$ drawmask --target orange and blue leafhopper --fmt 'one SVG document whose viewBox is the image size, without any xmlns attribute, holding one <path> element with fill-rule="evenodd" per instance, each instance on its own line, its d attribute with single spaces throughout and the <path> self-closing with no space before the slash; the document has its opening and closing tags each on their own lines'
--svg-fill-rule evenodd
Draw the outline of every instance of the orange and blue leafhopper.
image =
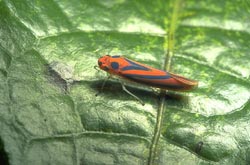
<svg viewBox="0 0 250 165">
<path fill-rule="evenodd" d="M 191 90 L 198 86 L 198 81 L 192 80 L 179 75 L 178 75 L 148 66 L 135 61 L 133 61 L 122 56 L 115 56 L 105 55 L 98 59 L 98 64 L 100 68 L 101 69 L 111 74 L 111 75 L 115 75 L 130 81 L 148 86 L 162 89 L 167 90 L 182 91 L 186 91 Z M 132 93 L 128 91 L 122 83 L 122 85 L 123 89 L 130 94 Z M 136 97 L 140 102 L 142 102 L 139 98 L 132 94 L 132 96 Z"/>
</svg>

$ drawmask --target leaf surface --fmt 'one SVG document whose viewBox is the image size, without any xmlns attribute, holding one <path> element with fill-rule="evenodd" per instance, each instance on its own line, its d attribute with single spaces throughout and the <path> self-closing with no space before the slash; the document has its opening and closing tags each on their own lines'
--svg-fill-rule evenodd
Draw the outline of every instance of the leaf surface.
<svg viewBox="0 0 250 165">
<path fill-rule="evenodd" d="M 94 96 L 100 89 L 106 74 L 95 70 L 93 66 L 97 65 L 97 60 L 102 54 L 123 55 L 129 58 L 152 66 L 156 68 L 162 68 L 164 60 L 164 47 L 167 43 L 167 36 L 173 4 L 161 0 L 153 1 L 127 1 L 123 0 L 107 1 L 25 0 L 21 1 L 3 0 L 0 3 L 0 135 L 0 145 L 1 153 L 6 153 L 8 163 L 14 164 L 147 164 L 150 152 L 150 147 L 155 131 L 157 112 L 159 100 L 158 96 L 151 91 L 132 87 L 127 88 L 145 102 L 145 106 L 141 105 L 123 91 L 119 83 L 114 80 L 107 82 L 103 92 L 98 97 Z M 250 6 L 247 1 L 221 1 L 210 0 L 201 2 L 189 1 L 184 4 L 178 21 L 179 25 L 175 35 L 175 53 L 171 62 L 171 71 L 199 81 L 199 88 L 189 93 L 180 93 L 168 92 L 166 96 L 166 106 L 155 162 L 157 164 L 250 164 L 250 158 L 250 60 L 249 56 L 250 40 L 249 22 Z"/>
</svg>

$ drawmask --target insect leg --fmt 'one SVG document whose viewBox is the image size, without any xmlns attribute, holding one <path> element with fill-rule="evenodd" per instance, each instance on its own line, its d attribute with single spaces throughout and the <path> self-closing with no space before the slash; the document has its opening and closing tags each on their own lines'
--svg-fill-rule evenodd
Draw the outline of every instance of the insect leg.
<svg viewBox="0 0 250 165">
<path fill-rule="evenodd" d="M 109 75 L 103 82 L 101 88 L 101 89 L 97 94 L 96 92 L 95 96 L 98 96 L 103 90 L 106 83 L 109 78 L 111 78 L 111 75 Z"/>
<path fill-rule="evenodd" d="M 132 93 L 126 89 L 125 85 L 123 85 L 125 84 L 121 82 L 122 88 L 125 92 L 132 96 L 136 99 L 144 106 L 145 104 L 142 100 Z"/>
</svg>

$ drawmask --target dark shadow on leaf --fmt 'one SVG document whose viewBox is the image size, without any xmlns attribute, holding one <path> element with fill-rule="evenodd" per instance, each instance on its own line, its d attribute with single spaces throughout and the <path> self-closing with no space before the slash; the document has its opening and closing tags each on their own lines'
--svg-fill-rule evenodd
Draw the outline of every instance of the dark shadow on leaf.
<svg viewBox="0 0 250 165">
<path fill-rule="evenodd" d="M 103 94 L 108 97 L 113 98 L 119 96 L 119 98 L 122 97 L 130 99 L 135 99 L 124 91 L 123 90 L 121 84 L 118 82 L 112 81 L 108 81 L 106 82 L 104 87 L 102 91 L 101 87 L 102 88 L 103 81 L 98 80 L 91 83 L 90 87 L 97 91 L 95 92 L 101 94 Z M 142 89 L 126 85 L 127 90 L 128 90 L 135 95 L 144 101 L 146 101 L 153 98 L 155 99 L 157 95 L 149 88 L 150 89 Z"/>
<path fill-rule="evenodd" d="M 60 88 L 63 93 L 67 93 L 68 89 L 68 85 L 66 80 L 61 77 L 59 73 L 54 70 L 50 65 L 47 65 L 46 68 L 47 68 L 47 72 L 46 74 L 48 78 L 49 81 L 53 84 Z"/>
<path fill-rule="evenodd" d="M 2 139 L 0 139 L 0 161 L 2 165 L 9 165 L 8 158 L 8 156 L 4 149 L 4 145 Z"/>
<path fill-rule="evenodd" d="M 250 164 L 250 148 L 247 148 L 246 151 L 246 161 L 245 159 L 246 164 Z"/>
<path fill-rule="evenodd" d="M 189 106 L 189 99 L 191 98 L 183 93 L 180 93 L 169 91 L 168 90 L 165 96 L 165 101 L 167 106 L 181 107 L 185 107 Z"/>
<path fill-rule="evenodd" d="M 118 82 L 112 81 L 108 81 L 106 82 L 104 87 L 102 91 L 101 87 L 102 89 L 103 79 L 102 81 L 98 80 L 99 81 L 93 81 L 90 86 L 92 88 L 99 94 L 103 94 L 107 96 L 108 97 L 113 98 L 119 96 L 124 97 L 130 99 L 134 99 L 133 97 L 128 94 L 124 91 L 123 90 L 121 84 Z M 135 95 L 141 99 L 145 102 L 151 101 L 152 99 L 157 100 L 157 103 L 159 103 L 160 99 L 161 96 L 148 87 L 144 88 L 139 88 L 130 86 L 126 86 L 127 89 Z M 189 101 L 189 97 L 184 95 L 180 93 L 171 92 L 167 92 L 165 96 L 166 103 L 167 105 L 182 106 L 187 106 Z"/>
<path fill-rule="evenodd" d="M 6 70 L 2 69 L 0 69 L 0 73 L 6 77 L 7 77 L 7 73 L 8 74 Z"/>
</svg>

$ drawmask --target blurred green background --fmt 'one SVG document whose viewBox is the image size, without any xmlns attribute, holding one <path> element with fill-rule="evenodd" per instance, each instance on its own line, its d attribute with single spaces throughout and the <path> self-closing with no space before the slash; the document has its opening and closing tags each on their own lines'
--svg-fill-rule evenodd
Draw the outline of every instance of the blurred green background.
<svg viewBox="0 0 250 165">
<path fill-rule="evenodd" d="M 134 88 L 128 88 L 147 104 L 143 106 L 122 90 L 120 84 L 115 81 L 108 81 L 103 92 L 100 96 L 94 97 L 106 77 L 106 73 L 97 71 L 92 67 L 97 64 L 97 60 L 102 54 L 123 55 L 134 60 L 159 68 L 163 67 L 165 50 L 168 43 L 168 33 L 175 1 L 157 0 L 152 1 L 148 0 L 73 0 L 69 1 L 65 0 L 0 0 L 0 148 L 1 160 L 6 164 L 42 164 L 120 164 L 129 165 L 148 164 L 151 143 L 154 136 L 159 99 L 157 95 L 149 90 L 145 90 Z M 179 14 L 178 27 L 175 33 L 174 55 L 171 62 L 171 71 L 199 81 L 199 88 L 189 93 L 167 93 L 165 109 L 159 142 L 154 160 L 154 164 L 164 165 L 169 164 L 216 164 L 221 165 L 250 164 L 250 52 L 250 0 L 222 1 L 214 0 L 196 1 L 183 1 L 181 10 Z"/>
</svg>

